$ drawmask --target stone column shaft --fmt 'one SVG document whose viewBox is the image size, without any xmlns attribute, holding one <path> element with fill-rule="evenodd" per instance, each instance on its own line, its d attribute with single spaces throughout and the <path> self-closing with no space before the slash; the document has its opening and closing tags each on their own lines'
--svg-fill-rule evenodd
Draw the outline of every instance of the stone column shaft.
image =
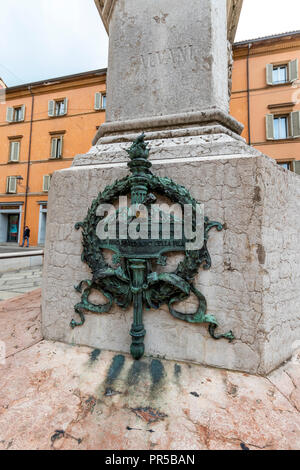
<svg viewBox="0 0 300 470">
<path fill-rule="evenodd" d="M 227 38 L 227 0 L 162 0 L 158 1 L 140 0 L 115 0 L 104 3 L 101 11 L 102 19 L 109 28 L 109 52 L 107 86 L 107 98 L 106 123 L 99 130 L 98 137 L 129 131 L 138 132 L 144 130 L 183 126 L 189 127 L 204 121 L 221 123 L 238 134 L 242 128 L 229 114 Z M 104 14 L 109 10 L 109 16 Z"/>
</svg>

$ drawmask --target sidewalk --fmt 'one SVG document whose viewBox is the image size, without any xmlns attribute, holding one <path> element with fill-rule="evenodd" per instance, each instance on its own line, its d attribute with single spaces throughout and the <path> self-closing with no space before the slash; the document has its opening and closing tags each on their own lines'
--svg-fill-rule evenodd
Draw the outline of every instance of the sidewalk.
<svg viewBox="0 0 300 470">
<path fill-rule="evenodd" d="M 29 248 L 25 247 L 23 248 L 16 244 L 8 243 L 1 243 L 0 246 L 0 254 L 5 253 L 25 252 L 26 250 L 35 251 L 41 250 L 45 247 L 41 246 L 40 247 L 34 246 L 29 246 Z"/>
<path fill-rule="evenodd" d="M 300 450 L 300 356 L 285 364 L 267 377 L 262 377 L 190 364 L 145 357 L 140 361 L 134 361 L 129 355 L 42 340 L 40 313 L 40 291 L 35 291 L 15 299 L 0 303 L 0 345 L 6 345 L 6 360 L 0 360 L 0 449 L 22 450 L 72 449 L 87 450 L 164 450 L 258 450 Z"/>
<path fill-rule="evenodd" d="M 5 272 L 4 273 L 0 272 L 0 301 L 10 299 L 20 295 L 34 290 L 41 287 L 42 281 L 42 266 L 35 266 L 35 267 L 19 269 L 18 270 Z"/>
</svg>

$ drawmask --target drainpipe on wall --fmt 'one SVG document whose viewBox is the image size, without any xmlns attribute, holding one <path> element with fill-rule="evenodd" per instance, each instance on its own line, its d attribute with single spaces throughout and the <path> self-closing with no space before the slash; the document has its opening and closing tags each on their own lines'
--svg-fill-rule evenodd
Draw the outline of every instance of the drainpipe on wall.
<svg viewBox="0 0 300 470">
<path fill-rule="evenodd" d="M 33 122 L 34 102 L 34 95 L 32 92 L 31 86 L 28 87 L 28 88 L 32 98 L 31 114 L 30 123 L 29 147 L 28 154 L 27 168 L 26 185 L 25 195 L 24 212 L 23 232 L 24 232 L 26 224 L 27 208 L 28 197 L 29 187 L 30 167 L 31 159 L 31 152 L 32 132 Z"/>
<path fill-rule="evenodd" d="M 247 65 L 247 95 L 248 115 L 248 144 L 251 145 L 251 125 L 250 106 L 250 69 L 249 65 L 250 57 L 250 50 L 252 46 L 252 43 L 249 43 L 248 46 Z"/>
</svg>

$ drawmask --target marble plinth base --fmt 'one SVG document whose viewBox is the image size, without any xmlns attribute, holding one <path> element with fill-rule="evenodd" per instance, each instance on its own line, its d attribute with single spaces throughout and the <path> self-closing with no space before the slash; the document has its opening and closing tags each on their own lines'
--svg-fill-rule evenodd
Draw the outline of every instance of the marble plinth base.
<svg viewBox="0 0 300 470">
<path fill-rule="evenodd" d="M 231 345 L 225 340 L 216 341 L 209 337 L 206 325 L 192 325 L 173 318 L 165 307 L 157 311 L 145 311 L 144 321 L 147 332 L 145 343 L 146 355 L 150 355 L 261 374 L 266 374 L 291 356 L 295 343 L 300 337 L 300 256 L 298 235 L 300 231 L 300 192 L 299 177 L 279 167 L 273 160 L 247 148 L 244 143 L 224 134 L 180 137 L 163 142 L 157 139 L 150 142 L 153 171 L 156 175 L 166 176 L 187 187 L 195 198 L 205 204 L 205 215 L 226 225 L 223 232 L 211 232 L 209 247 L 212 259 L 211 271 L 200 271 L 196 281 L 197 288 L 207 297 L 208 312 L 218 319 L 221 333 L 233 329 L 236 339 Z M 74 306 L 80 299 L 80 294 L 73 287 L 82 280 L 91 278 L 89 267 L 81 262 L 81 232 L 74 229 L 75 223 L 84 219 L 93 200 L 104 187 L 128 173 L 125 149 L 131 144 L 124 143 L 95 146 L 87 156 L 77 156 L 72 168 L 56 172 L 52 178 L 49 203 L 43 289 L 43 332 L 46 339 L 91 346 L 100 349 L 128 352 L 131 340 L 129 333 L 132 320 L 132 308 L 125 312 L 116 307 L 108 314 L 97 315 L 87 313 L 84 326 L 72 330 L 69 323 L 74 316 Z M 195 309 L 192 298 L 180 308 L 187 313 Z"/>
</svg>

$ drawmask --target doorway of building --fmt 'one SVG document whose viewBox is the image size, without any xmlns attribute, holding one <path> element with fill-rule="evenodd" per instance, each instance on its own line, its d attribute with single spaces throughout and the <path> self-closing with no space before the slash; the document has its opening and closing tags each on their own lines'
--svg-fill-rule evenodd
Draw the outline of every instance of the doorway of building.
<svg viewBox="0 0 300 470">
<path fill-rule="evenodd" d="M 19 235 L 19 215 L 17 214 L 9 214 L 8 217 L 8 223 L 7 228 L 8 226 L 7 235 L 7 242 L 11 242 L 18 243 Z"/>
<path fill-rule="evenodd" d="M 43 245 L 45 244 L 46 230 L 46 225 L 47 213 L 43 212 L 41 212 L 40 217 L 40 223 L 39 240 L 39 244 Z"/>
<path fill-rule="evenodd" d="M 43 245 L 45 244 L 46 232 L 47 212 L 47 202 L 40 202 L 40 210 L 39 223 L 38 242 L 39 245 Z"/>
</svg>

